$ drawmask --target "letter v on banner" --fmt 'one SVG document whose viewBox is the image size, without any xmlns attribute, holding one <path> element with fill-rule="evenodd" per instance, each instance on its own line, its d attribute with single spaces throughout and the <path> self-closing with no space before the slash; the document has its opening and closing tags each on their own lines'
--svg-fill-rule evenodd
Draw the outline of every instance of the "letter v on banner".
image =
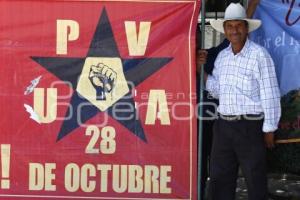
<svg viewBox="0 0 300 200">
<path fill-rule="evenodd" d="M 195 36 L 200 0 L 164 0 L 88 1 L 84 0 L 68 1 L 51 1 L 11 0 L 1 2 L 0 34 L 1 80 L 0 106 L 1 114 L 0 125 L 1 157 L 1 184 L 0 193 L 1 198 L 14 200 L 30 198 L 41 200 L 53 198 L 64 199 L 116 199 L 120 200 L 133 199 L 174 199 L 197 200 L 197 133 L 195 109 L 196 99 L 192 98 L 195 91 Z"/>
<path fill-rule="evenodd" d="M 128 45 L 129 55 L 134 56 L 141 56 L 145 55 L 145 53 L 147 46 L 149 38 L 150 30 L 151 26 L 151 22 L 140 22 L 139 31 L 137 35 L 137 31 L 136 22 L 132 21 L 125 21 L 126 38 L 127 38 Z"/>
</svg>

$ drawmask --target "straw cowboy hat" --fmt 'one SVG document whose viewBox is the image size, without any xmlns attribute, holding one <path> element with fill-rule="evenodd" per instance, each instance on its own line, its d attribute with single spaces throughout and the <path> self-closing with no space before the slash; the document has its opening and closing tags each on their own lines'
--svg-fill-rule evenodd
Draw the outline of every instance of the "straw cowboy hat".
<svg viewBox="0 0 300 200">
<path fill-rule="evenodd" d="M 261 21 L 256 19 L 249 19 L 247 18 L 245 9 L 238 3 L 232 3 L 226 8 L 225 12 L 224 19 L 211 20 L 210 23 L 213 28 L 219 32 L 224 33 L 224 29 L 223 24 L 225 21 L 232 20 L 244 20 L 248 22 L 249 28 L 249 32 L 256 30 L 261 24 Z"/>
</svg>

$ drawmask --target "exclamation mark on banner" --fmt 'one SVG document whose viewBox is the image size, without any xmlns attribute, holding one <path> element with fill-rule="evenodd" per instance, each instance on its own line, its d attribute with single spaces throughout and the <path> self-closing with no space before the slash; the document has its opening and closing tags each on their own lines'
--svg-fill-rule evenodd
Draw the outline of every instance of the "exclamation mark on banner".
<svg viewBox="0 0 300 200">
<path fill-rule="evenodd" d="M 9 189 L 10 187 L 9 173 L 10 169 L 10 145 L 8 144 L 2 144 L 1 147 L 1 189 Z"/>
</svg>

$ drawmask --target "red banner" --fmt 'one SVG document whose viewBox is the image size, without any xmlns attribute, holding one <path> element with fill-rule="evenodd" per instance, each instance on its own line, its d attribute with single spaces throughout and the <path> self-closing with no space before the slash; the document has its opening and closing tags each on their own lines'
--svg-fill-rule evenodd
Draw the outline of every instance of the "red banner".
<svg viewBox="0 0 300 200">
<path fill-rule="evenodd" d="M 0 122 L 1 131 L 0 138 L 1 181 L 0 198 L 21 199 L 29 198 L 46 199 L 196 199 L 197 157 L 197 149 L 195 101 L 195 31 L 200 1 L 194 0 L 170 1 L 28 1 L 7 0 L 1 2 L 0 9 L 1 86 L 0 101 L 2 116 Z"/>
</svg>

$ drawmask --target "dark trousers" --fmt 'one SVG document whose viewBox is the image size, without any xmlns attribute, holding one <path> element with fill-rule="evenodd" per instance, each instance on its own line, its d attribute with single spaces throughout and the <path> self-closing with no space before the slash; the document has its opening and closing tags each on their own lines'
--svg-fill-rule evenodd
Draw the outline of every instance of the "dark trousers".
<svg viewBox="0 0 300 200">
<path fill-rule="evenodd" d="M 210 188 L 210 200 L 235 200 L 236 183 L 238 174 L 238 167 L 240 166 L 243 174 L 245 178 L 248 190 L 248 200 L 267 200 L 267 189 L 266 154 L 266 150 L 264 142 L 262 128 L 263 120 L 244 120 L 246 119 L 232 121 L 228 121 L 220 118 L 221 119 L 216 120 L 214 126 L 214 137 L 211 155 Z"/>
</svg>

